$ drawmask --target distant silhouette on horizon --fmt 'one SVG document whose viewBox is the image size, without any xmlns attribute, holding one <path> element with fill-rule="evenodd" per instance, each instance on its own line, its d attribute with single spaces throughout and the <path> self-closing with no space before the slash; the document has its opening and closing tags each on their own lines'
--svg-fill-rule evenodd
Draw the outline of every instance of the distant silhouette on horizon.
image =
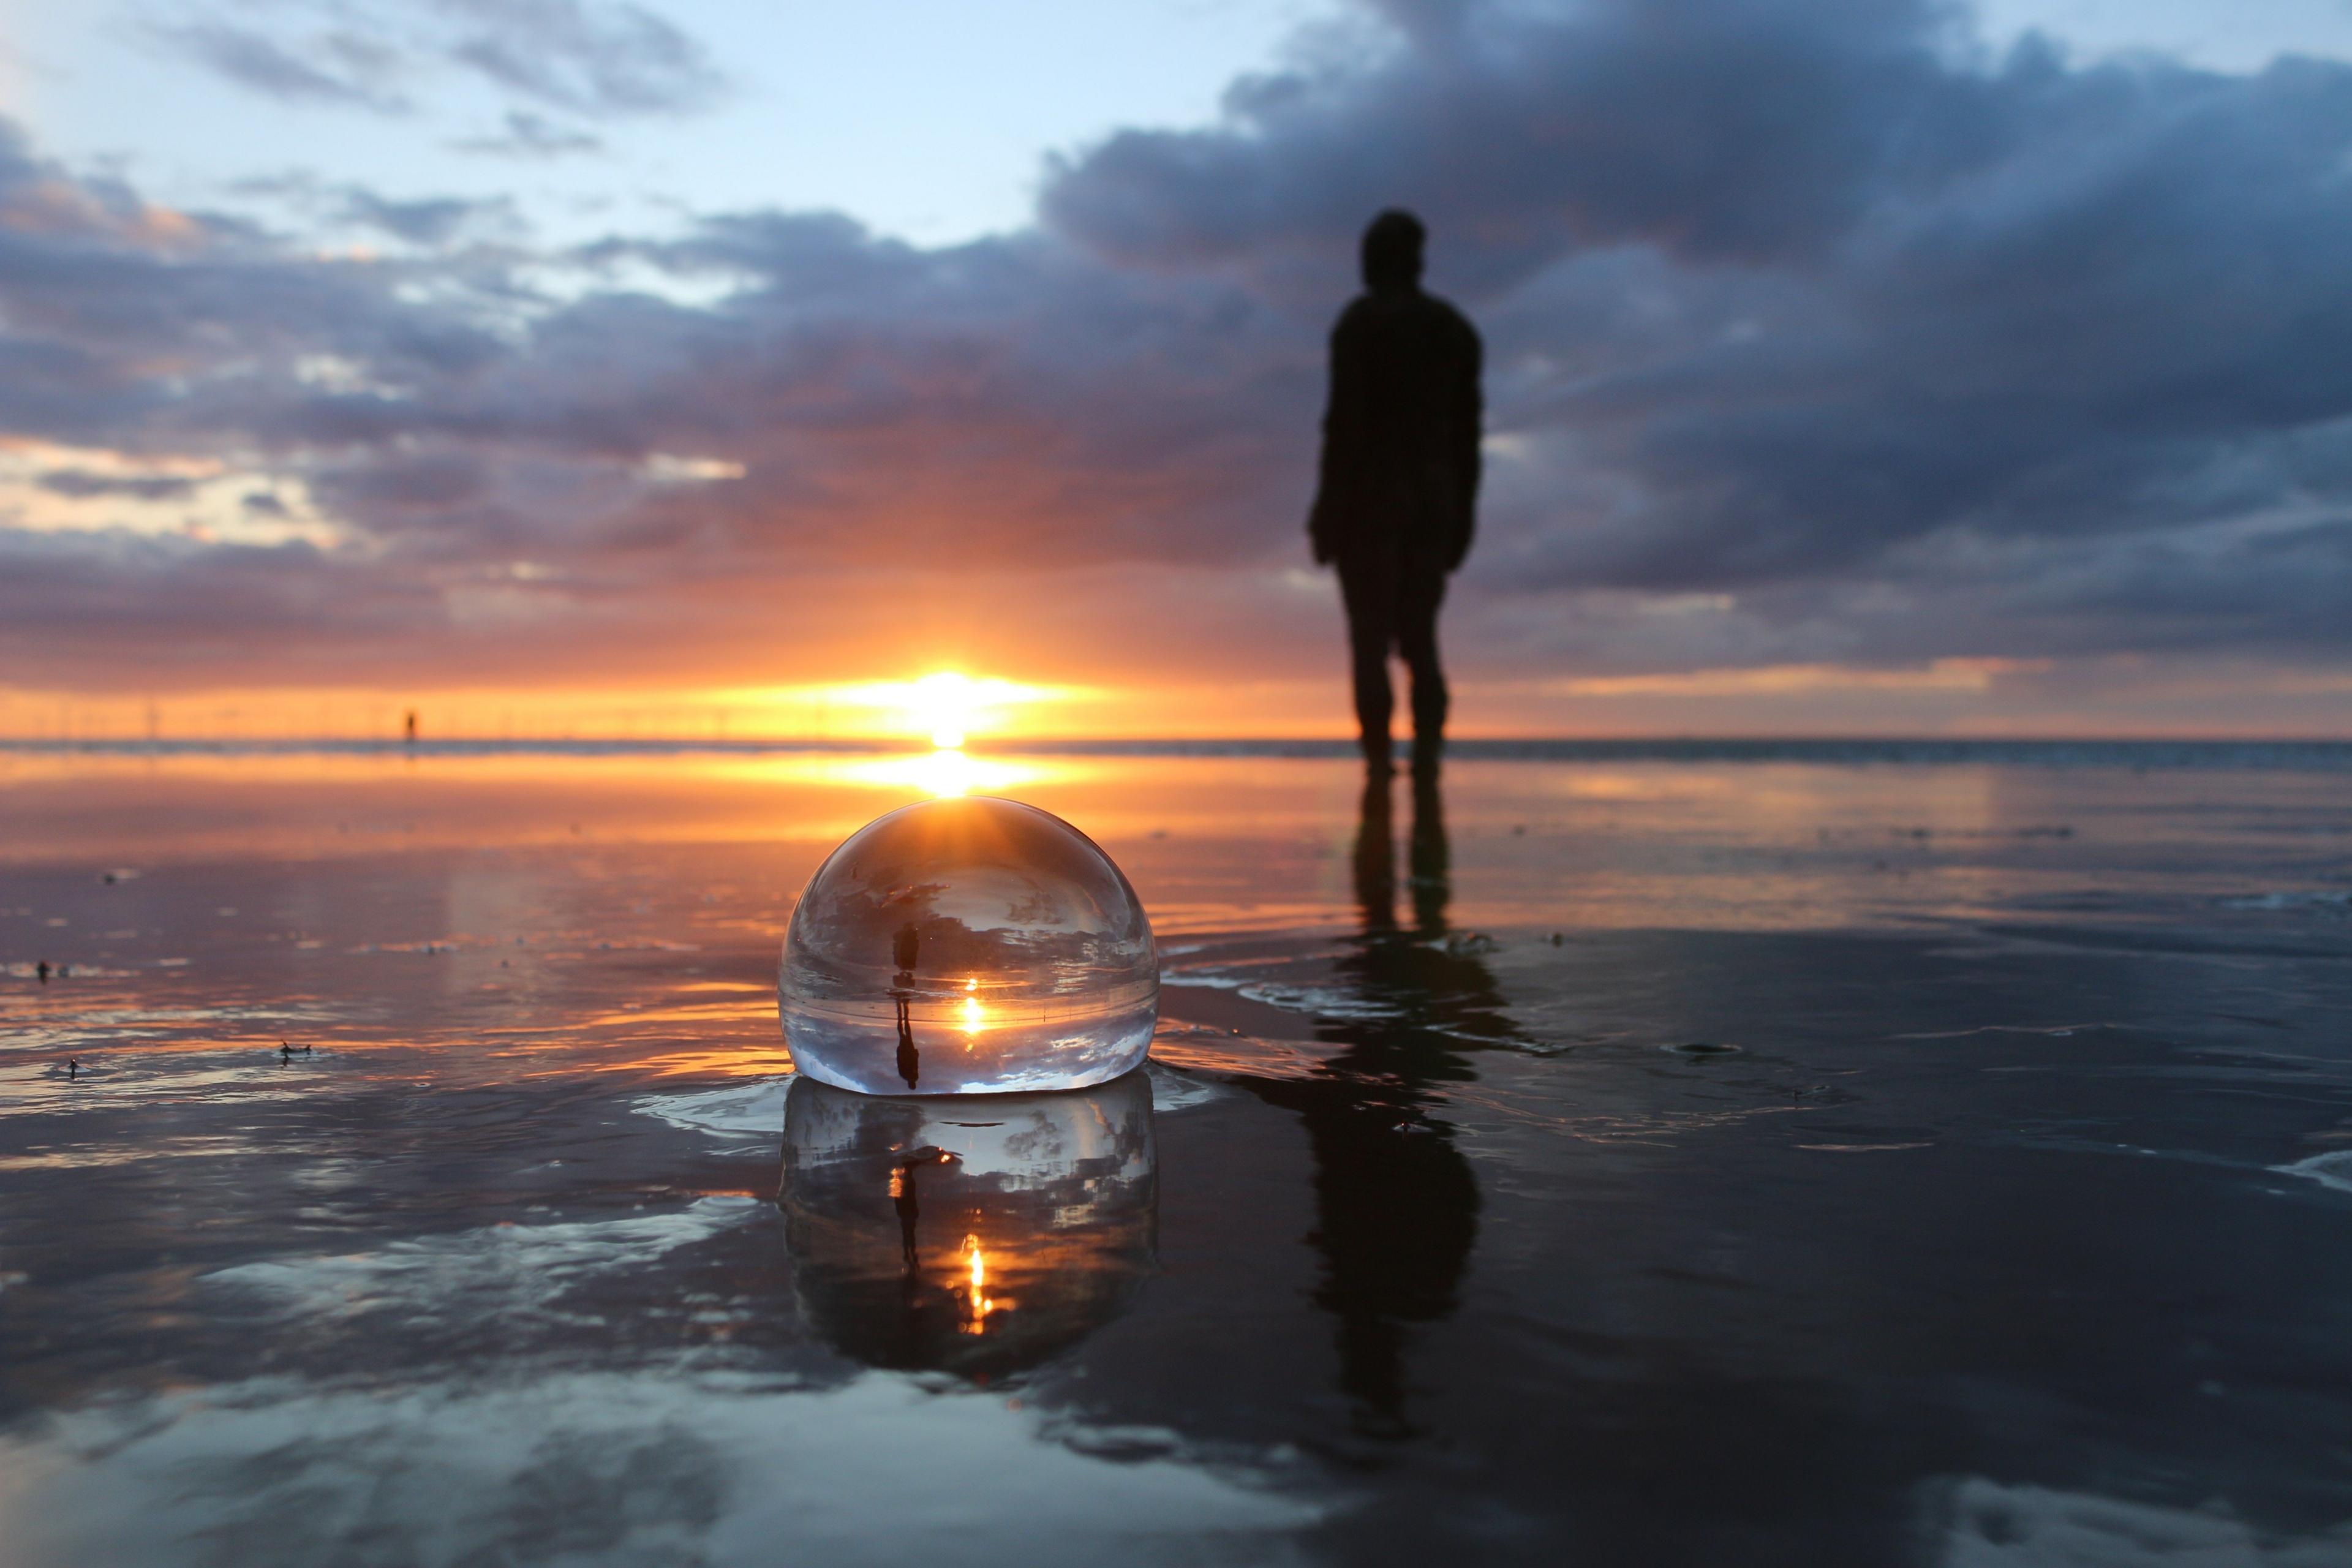
<svg viewBox="0 0 2352 1568">
<path fill-rule="evenodd" d="M 1426 230 L 1412 214 L 1391 208 L 1374 218 L 1360 241 L 1364 291 L 1347 306 L 1331 332 L 1329 393 L 1323 426 L 1318 486 L 1307 525 L 1316 562 L 1337 566 L 1349 631 L 1354 699 L 1364 755 L 1375 769 L 1389 766 L 1393 696 L 1387 664 L 1392 648 L 1411 670 L 1415 766 L 1433 769 L 1440 754 L 1449 700 L 1437 652 L 1436 622 L 1448 575 L 1463 563 L 1472 543 L 1480 467 L 1482 343 L 1467 319 L 1450 303 L 1420 289 Z"/>
</svg>

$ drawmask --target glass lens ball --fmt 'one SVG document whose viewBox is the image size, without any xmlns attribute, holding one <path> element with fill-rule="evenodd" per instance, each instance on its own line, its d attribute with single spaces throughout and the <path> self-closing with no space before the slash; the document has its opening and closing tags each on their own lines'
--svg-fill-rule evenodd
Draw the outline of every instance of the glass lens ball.
<svg viewBox="0 0 2352 1568">
<path fill-rule="evenodd" d="M 798 1072 L 821 1082 L 873 1095 L 945 1095 L 1075 1089 L 1104 1082 L 1133 1069 L 1145 1057 L 1157 1018 L 1159 971 L 1150 923 L 1133 889 L 1108 855 L 1072 826 L 1040 809 L 1000 798 L 965 797 L 912 805 L 877 819 L 846 840 L 819 868 L 794 910 L 778 975 L 781 1022 Z"/>
</svg>

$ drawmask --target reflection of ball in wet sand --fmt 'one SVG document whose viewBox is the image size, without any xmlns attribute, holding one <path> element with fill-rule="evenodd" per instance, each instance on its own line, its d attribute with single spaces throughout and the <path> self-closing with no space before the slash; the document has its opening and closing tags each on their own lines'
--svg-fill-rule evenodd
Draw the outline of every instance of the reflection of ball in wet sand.
<svg viewBox="0 0 2352 1568">
<path fill-rule="evenodd" d="M 814 1330 L 842 1352 L 871 1365 L 994 1376 L 1036 1365 L 1117 1315 L 1155 1260 L 1156 1167 L 1149 1079 L 1137 1071 L 1090 1089 L 979 1098 L 886 1099 L 843 1091 L 803 1078 L 787 1097 L 781 1205 L 799 1300 Z"/>
<path fill-rule="evenodd" d="M 816 871 L 795 909 L 779 970 L 780 1018 L 798 1071 L 817 1081 L 873 1094 L 969 1094 L 1076 1088 L 1109 1080 L 1140 1065 L 1158 1015 L 1158 961 L 1148 918 L 1128 880 L 1102 850 L 1066 822 L 1031 806 L 994 798 L 929 801 L 888 814 L 852 836 Z"/>
</svg>

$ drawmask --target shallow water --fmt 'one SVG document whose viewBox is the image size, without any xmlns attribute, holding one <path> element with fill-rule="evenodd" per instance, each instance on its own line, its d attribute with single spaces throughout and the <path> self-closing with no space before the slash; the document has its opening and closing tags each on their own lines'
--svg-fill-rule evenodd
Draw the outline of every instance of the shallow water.
<svg viewBox="0 0 2352 1568">
<path fill-rule="evenodd" d="M 2333 753 L 1857 752 L 1462 760 L 1436 790 L 1373 793 L 1342 760 L 1279 757 L 387 754 L 0 754 L 0 1562 L 16 1563 L 1459 1562 L 2321 1564 L 2352 1558 L 2352 778 Z M 1143 1084 L 966 1114 L 799 1098 L 774 1022 L 774 955 L 797 889 L 831 845 L 881 810 L 957 784 L 1023 797 L 1073 820 L 1117 857 L 1150 909 L 1164 959 L 1163 1019 Z"/>
</svg>

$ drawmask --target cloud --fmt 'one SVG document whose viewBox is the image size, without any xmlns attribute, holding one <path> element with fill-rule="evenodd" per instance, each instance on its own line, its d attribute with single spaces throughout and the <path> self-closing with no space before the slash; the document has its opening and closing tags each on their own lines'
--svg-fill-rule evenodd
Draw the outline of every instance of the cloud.
<svg viewBox="0 0 2352 1568">
<path fill-rule="evenodd" d="M 406 200 L 391 199 L 363 188 L 349 187 L 344 191 L 339 216 L 345 221 L 375 229 L 412 244 L 429 247 L 444 245 L 467 229 L 487 226 L 518 230 L 520 225 L 510 200 L 440 197 Z"/>
<path fill-rule="evenodd" d="M 425 248 L 443 247 L 459 240 L 477 240 L 494 236 L 509 239 L 525 238 L 528 227 L 513 198 L 443 195 L 396 197 L 359 184 L 331 181 L 309 171 L 291 169 L 273 174 L 244 176 L 227 186 L 236 197 L 278 204 L 298 216 L 314 237 L 362 230 Z"/>
<path fill-rule="evenodd" d="M 360 107 L 394 113 L 408 108 L 408 100 L 391 85 L 404 62 L 400 52 L 369 35 L 341 28 L 323 30 L 289 47 L 261 30 L 210 16 L 184 24 L 156 26 L 154 37 L 242 88 L 281 100 Z"/>
<path fill-rule="evenodd" d="M 442 623 L 440 597 L 427 585 L 408 584 L 299 543 L 275 547 L 205 544 L 186 539 L 26 533 L 0 529 L 0 656 L 26 680 L 57 678 L 90 662 L 86 641 L 108 636 L 135 638 L 137 658 L 151 664 L 164 655 L 193 666 L 199 680 L 235 680 L 249 670 L 377 658 L 384 647 Z M 184 684 L 188 677 L 165 670 L 165 684 Z"/>
<path fill-rule="evenodd" d="M 698 42 L 667 20 L 637 5 L 593 0 L 438 0 L 436 10 L 461 20 L 450 45 L 449 57 L 517 95 L 582 113 L 676 113 L 703 107 L 722 85 L 719 74 Z"/>
<path fill-rule="evenodd" d="M 180 499 L 194 491 L 196 481 L 189 477 L 174 475 L 111 475 L 79 469 L 61 469 L 42 473 L 35 482 L 42 489 L 53 493 L 77 499 L 110 496 L 129 496 L 145 500 Z"/>
<path fill-rule="evenodd" d="M 2194 504 L 2175 479 L 2252 441 L 2332 420 L 2352 405 L 2351 320 L 2326 261 L 2351 237 L 2343 166 L 2352 148 L 2352 78 L 2339 66 L 2289 60 L 2255 78 L 2221 78 L 2149 60 L 2074 71 L 2037 39 L 1999 62 L 1969 59 L 1935 11 L 1919 6 L 1620 1 L 1557 13 L 1439 7 L 1376 68 L 1307 68 L 1238 86 L 1223 127 L 1121 134 L 1061 169 L 1042 206 L 1055 229 L 1126 266 L 1245 268 L 1282 289 L 1301 257 L 1336 264 L 1351 216 L 1401 200 L 1432 218 L 1438 267 L 1486 307 L 1510 393 L 1499 408 L 1551 489 L 1585 491 L 1513 573 L 1528 586 L 1584 583 L 1675 591 L 1864 567 L 1903 541 L 1954 526 L 2041 533 L 2107 527 Z"/>
<path fill-rule="evenodd" d="M 532 160 L 549 160 L 571 155 L 601 153 L 605 144 L 599 137 L 530 112 L 509 110 L 504 117 L 500 133 L 461 140 L 449 143 L 455 150 L 476 154 Z"/>
<path fill-rule="evenodd" d="M 672 115 L 706 108 L 725 88 L 725 79 L 695 37 L 655 13 L 623 0 L 407 0 L 363 10 L 332 0 L 278 0 L 229 10 L 214 5 L 159 4 L 146 23 L 151 38 L 251 91 L 290 103 L 320 103 L 401 114 L 415 107 L 412 87 L 437 75 L 469 76 L 523 101 L 585 116 Z M 541 153 L 577 140 L 531 113 L 509 113 L 508 142 Z"/>
<path fill-rule="evenodd" d="M 840 215 L 736 212 L 555 254 L 458 246 L 490 214 L 459 202 L 341 194 L 344 215 L 410 243 L 398 259 L 320 258 L 226 216 L 172 215 L 42 161 L 19 132 L 0 136 L 0 434 L 207 461 L 258 494 L 299 483 L 339 532 L 302 549 L 47 541 L 37 560 L 78 616 L 34 605 L 49 677 L 108 681 L 132 649 L 236 603 L 254 633 L 360 668 L 439 626 L 476 670 L 609 661 L 616 625 L 668 661 L 795 658 L 887 619 L 939 642 L 1181 664 L 1318 658 L 1296 616 L 1207 647 L 1210 598 L 1282 617 L 1311 474 L 1324 331 L 1348 289 L 1356 230 L 1380 205 L 1414 205 L 1433 224 L 1432 282 L 1465 303 L 1487 336 L 1493 461 L 1480 541 L 1451 620 L 1455 646 L 1498 677 L 2187 656 L 2335 663 L 2352 651 L 2352 67 L 2298 58 L 2233 77 L 2147 58 L 2077 66 L 2035 37 L 1993 58 L 1941 6 L 1857 0 L 1594 0 L 1578 6 L 1391 5 L 1303 42 L 1288 66 L 1236 83 L 1215 126 L 1116 134 L 1049 169 L 1034 229 L 931 250 L 874 235 Z M 545 42 L 530 64 L 467 58 L 521 98 L 651 111 L 693 63 L 616 8 L 516 4 L 396 13 L 433 34 Z M 349 595 L 354 616 L 315 613 L 317 595 Z M 215 570 L 229 598 L 188 596 Z"/>
</svg>

